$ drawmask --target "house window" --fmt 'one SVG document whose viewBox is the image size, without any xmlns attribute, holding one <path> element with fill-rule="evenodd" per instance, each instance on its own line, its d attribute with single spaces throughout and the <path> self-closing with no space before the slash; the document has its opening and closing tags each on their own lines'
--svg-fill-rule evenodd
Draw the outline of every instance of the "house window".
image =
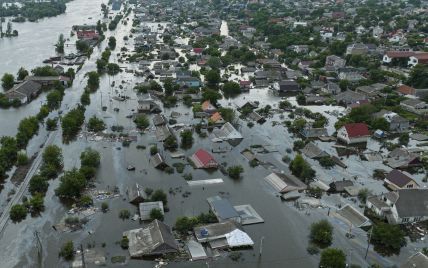
<svg viewBox="0 0 428 268">
<path fill-rule="evenodd" d="M 422 217 L 414 217 L 414 222 L 417 222 L 422 220 Z"/>
<path fill-rule="evenodd" d="M 413 188 L 413 184 L 409 184 L 408 186 L 407 184 L 407 188 Z"/>
<path fill-rule="evenodd" d="M 403 218 L 402 221 L 402 223 L 405 223 L 409 222 L 409 218 Z"/>
</svg>

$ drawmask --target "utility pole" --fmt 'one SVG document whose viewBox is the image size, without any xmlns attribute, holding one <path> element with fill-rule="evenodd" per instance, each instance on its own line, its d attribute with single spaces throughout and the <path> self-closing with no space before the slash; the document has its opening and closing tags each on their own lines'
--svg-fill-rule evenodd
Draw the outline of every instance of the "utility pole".
<svg viewBox="0 0 428 268">
<path fill-rule="evenodd" d="M 262 236 L 260 241 L 260 245 L 259 256 L 261 256 L 262 255 L 263 245 L 264 236 Z"/>
<path fill-rule="evenodd" d="M 82 267 L 85 268 L 86 268 L 84 256 L 84 251 L 83 246 L 81 243 L 80 246 L 82 257 Z"/>
<path fill-rule="evenodd" d="M 368 239 L 368 243 L 365 255 L 365 259 L 366 261 L 367 257 L 369 249 L 371 239 L 373 228 L 373 226 L 370 230 L 369 236 Z"/>
<path fill-rule="evenodd" d="M 36 244 L 38 256 L 38 267 L 42 268 L 43 266 L 43 257 L 42 244 L 38 234 L 38 231 L 34 231 L 34 233 L 36 240 L 37 246 Z"/>
</svg>

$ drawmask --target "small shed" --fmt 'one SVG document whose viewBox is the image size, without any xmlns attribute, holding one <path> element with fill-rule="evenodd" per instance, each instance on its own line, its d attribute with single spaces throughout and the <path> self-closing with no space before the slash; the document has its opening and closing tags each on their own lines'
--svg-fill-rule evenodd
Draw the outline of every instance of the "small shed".
<svg viewBox="0 0 428 268">
<path fill-rule="evenodd" d="M 154 155 L 150 158 L 150 161 L 155 168 L 160 169 L 164 169 L 168 166 L 165 161 L 163 156 L 159 153 L 158 153 Z"/>
</svg>

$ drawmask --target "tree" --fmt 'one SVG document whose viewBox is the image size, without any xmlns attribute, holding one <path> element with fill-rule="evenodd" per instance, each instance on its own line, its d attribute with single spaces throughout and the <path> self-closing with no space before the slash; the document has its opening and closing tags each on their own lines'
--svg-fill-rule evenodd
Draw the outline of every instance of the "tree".
<svg viewBox="0 0 428 268">
<path fill-rule="evenodd" d="M 116 38 L 112 36 L 110 38 L 109 36 L 108 45 L 111 50 L 114 50 L 116 46 Z"/>
<path fill-rule="evenodd" d="M 418 89 L 423 88 L 427 88 L 428 86 L 428 68 L 424 65 L 419 64 L 412 68 L 407 83 L 411 86 Z"/>
<path fill-rule="evenodd" d="M 49 131 L 53 131 L 57 129 L 57 119 L 51 118 L 50 118 L 46 120 L 46 130 Z"/>
<path fill-rule="evenodd" d="M 231 108 L 220 108 L 219 111 L 223 119 L 227 122 L 233 123 L 235 119 L 235 110 Z"/>
<path fill-rule="evenodd" d="M 388 131 L 390 127 L 390 125 L 388 121 L 384 118 L 383 117 L 379 118 L 376 118 L 372 120 L 371 125 L 370 123 L 371 128 L 376 130 L 379 129 L 383 131 Z"/>
<path fill-rule="evenodd" d="M 154 192 L 151 197 L 151 201 L 162 201 L 164 206 L 168 205 L 167 204 L 167 196 L 163 190 L 159 189 L 155 191 Z"/>
<path fill-rule="evenodd" d="M 346 266 L 346 256 L 345 254 L 342 250 L 338 249 L 331 248 L 324 250 L 321 254 L 321 258 L 320 260 L 319 267 L 328 268 L 345 268 Z"/>
<path fill-rule="evenodd" d="M 401 247 L 406 246 L 405 233 L 401 229 L 399 225 L 392 225 L 384 223 L 380 223 L 373 226 L 372 233 L 371 242 L 374 246 L 374 250 L 384 256 L 389 256 L 394 254 L 399 255 Z"/>
<path fill-rule="evenodd" d="M 35 195 L 37 193 L 45 194 L 48 189 L 49 185 L 47 179 L 40 175 L 35 175 L 30 179 L 29 186 L 29 192 L 33 195 Z"/>
<path fill-rule="evenodd" d="M 225 95 L 232 96 L 237 95 L 241 93 L 241 88 L 239 84 L 235 82 L 231 81 L 227 82 L 223 85 L 223 91 Z"/>
<path fill-rule="evenodd" d="M 142 129 L 146 129 L 150 124 L 148 119 L 145 115 L 141 114 L 139 116 L 138 114 L 134 120 L 135 125 L 136 123 L 137 128 Z"/>
<path fill-rule="evenodd" d="M 115 75 L 119 73 L 120 71 L 120 66 L 118 64 L 114 63 L 108 63 L 106 67 L 107 67 L 107 73 L 110 75 Z"/>
<path fill-rule="evenodd" d="M 402 133 L 399 137 L 399 144 L 402 145 L 407 145 L 409 142 L 409 134 L 407 133 Z"/>
<path fill-rule="evenodd" d="M 80 130 L 82 125 L 84 122 L 85 118 L 84 114 L 85 108 L 82 106 L 77 106 L 79 107 L 73 109 L 62 118 L 62 127 L 63 135 L 64 139 L 68 141 L 76 136 Z"/>
<path fill-rule="evenodd" d="M 31 208 L 32 213 L 38 214 L 39 213 L 43 211 L 45 207 L 44 206 L 44 198 L 42 194 L 38 193 L 37 193 L 29 200 L 29 204 Z"/>
<path fill-rule="evenodd" d="M 239 179 L 241 177 L 241 173 L 244 171 L 242 166 L 238 165 L 236 166 L 232 166 L 227 168 L 228 175 L 233 179 Z"/>
<path fill-rule="evenodd" d="M 220 58 L 216 57 L 210 57 L 207 62 L 207 65 L 213 69 L 218 69 L 222 66 L 222 62 Z"/>
<path fill-rule="evenodd" d="M 310 166 L 303 158 L 299 153 L 290 163 L 289 167 L 292 172 L 292 174 L 301 179 L 305 181 L 312 180 L 315 176 L 315 172 Z"/>
<path fill-rule="evenodd" d="M 164 216 L 161 210 L 157 208 L 155 208 L 150 211 L 150 219 L 153 220 L 157 219 L 158 220 L 162 221 L 164 220 Z"/>
<path fill-rule="evenodd" d="M 92 91 L 94 91 L 98 89 L 99 87 L 99 82 L 100 82 L 99 78 L 99 74 L 95 71 L 91 71 L 91 72 L 86 73 L 86 75 L 84 75 L 88 77 L 87 86 L 87 88 Z"/>
<path fill-rule="evenodd" d="M 170 136 L 164 140 L 164 147 L 167 148 L 171 149 L 176 148 L 178 147 L 176 138 L 172 135 Z"/>
<path fill-rule="evenodd" d="M 181 141 L 181 146 L 187 148 L 191 147 L 193 143 L 193 139 L 192 132 L 191 130 L 185 130 L 180 133 Z"/>
<path fill-rule="evenodd" d="M 62 34 L 60 34 L 58 38 L 58 40 L 55 46 L 56 48 L 56 52 L 60 53 L 64 53 L 64 46 L 65 42 L 64 35 Z"/>
<path fill-rule="evenodd" d="M 165 95 L 169 96 L 173 94 L 174 90 L 174 84 L 172 79 L 171 78 L 167 78 L 164 82 L 164 87 Z"/>
<path fill-rule="evenodd" d="M 90 46 L 89 46 L 88 42 L 87 42 L 84 40 L 77 40 L 76 43 L 76 48 L 79 52 L 86 53 L 90 50 Z"/>
<path fill-rule="evenodd" d="M 215 69 L 208 71 L 206 75 L 205 76 L 206 81 L 207 81 L 210 86 L 215 86 L 219 83 L 221 78 L 220 77 L 220 72 L 217 70 L 213 70 Z"/>
<path fill-rule="evenodd" d="M 184 235 L 185 234 L 193 229 L 198 223 L 198 221 L 196 217 L 184 217 L 186 216 L 177 218 L 175 225 L 175 229 L 180 233 Z"/>
<path fill-rule="evenodd" d="M 63 176 L 60 179 L 60 183 L 58 187 L 55 191 L 56 195 L 64 198 L 71 199 L 80 197 L 81 193 L 86 186 L 86 178 L 75 168 L 73 169 L 65 172 Z"/>
<path fill-rule="evenodd" d="M 325 248 L 331 245 L 333 238 L 333 226 L 326 220 L 322 220 L 311 224 L 310 230 L 310 235 L 309 235 L 311 243 L 315 244 L 321 248 Z"/>
<path fill-rule="evenodd" d="M 48 145 L 45 149 L 42 156 L 43 160 L 43 164 L 41 169 L 43 170 L 43 166 L 47 164 L 52 165 L 56 170 L 60 171 L 63 165 L 63 159 L 62 152 L 61 148 L 56 145 Z"/>
<path fill-rule="evenodd" d="M 21 67 L 18 71 L 17 76 L 17 80 L 21 80 L 20 81 L 25 79 L 29 74 L 29 72 L 23 67 Z"/>
<path fill-rule="evenodd" d="M 74 245 L 72 241 L 68 241 L 63 244 L 59 253 L 59 256 L 63 258 L 68 261 L 74 260 L 73 259 L 75 254 L 74 249 Z"/>
<path fill-rule="evenodd" d="M 106 126 L 103 120 L 98 118 L 95 116 L 94 116 L 90 118 L 87 125 L 88 130 L 94 132 L 100 132 L 104 130 L 105 130 Z"/>
<path fill-rule="evenodd" d="M 88 90 L 84 90 L 84 92 L 82 94 L 80 99 L 81 105 L 86 106 L 88 106 L 90 103 L 90 94 Z"/>
<path fill-rule="evenodd" d="M 10 212 L 10 217 L 13 222 L 19 222 L 27 217 L 27 209 L 24 205 L 20 204 L 16 204 L 12 206 Z"/>
<path fill-rule="evenodd" d="M 208 100 L 212 103 L 210 104 L 216 105 L 218 100 L 222 98 L 221 94 L 218 92 L 214 90 L 210 89 L 205 89 L 202 94 L 202 98 L 205 102 L 205 100 Z"/>
<path fill-rule="evenodd" d="M 2 82 L 2 86 L 4 90 L 8 90 L 12 88 L 14 86 L 14 82 L 15 80 L 13 75 L 8 73 L 5 73 L 2 78 L 1 80 Z"/>
<path fill-rule="evenodd" d="M 370 192 L 368 188 L 363 188 L 359 190 L 358 194 L 358 198 L 362 204 L 365 204 L 369 195 L 370 195 Z"/>
<path fill-rule="evenodd" d="M 48 106 L 50 110 L 58 109 L 60 106 L 61 102 L 63 98 L 63 94 L 61 91 L 54 89 L 56 90 L 53 90 L 48 94 L 46 98 L 47 102 L 47 106 Z"/>
<path fill-rule="evenodd" d="M 82 152 L 80 156 L 81 164 L 81 166 L 98 167 L 100 164 L 100 156 L 99 152 L 95 150 L 90 148 L 86 148 L 85 151 Z"/>
<path fill-rule="evenodd" d="M 44 76 L 42 77 L 51 76 L 57 76 L 58 74 L 58 73 L 53 67 L 49 65 L 47 65 L 43 66 L 34 68 L 31 72 L 32 72 L 34 76 Z"/>
</svg>

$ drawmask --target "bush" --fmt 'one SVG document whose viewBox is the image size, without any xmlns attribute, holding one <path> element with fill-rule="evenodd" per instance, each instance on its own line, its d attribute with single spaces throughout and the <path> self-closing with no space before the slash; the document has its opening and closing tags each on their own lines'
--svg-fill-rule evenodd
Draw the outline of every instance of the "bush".
<svg viewBox="0 0 428 268">
<path fill-rule="evenodd" d="M 320 250 L 319 249 L 316 245 L 311 244 L 307 247 L 307 251 L 310 255 L 314 255 L 319 254 Z"/>
<path fill-rule="evenodd" d="M 321 248 L 325 248 L 331 245 L 333 238 L 333 226 L 326 220 L 322 220 L 312 224 L 310 228 L 310 241 Z"/>
<path fill-rule="evenodd" d="M 320 260 L 319 267 L 338 268 L 345 268 L 346 266 L 346 256 L 345 254 L 342 250 L 338 249 L 331 248 L 324 250 L 321 254 L 321 258 Z"/>
<path fill-rule="evenodd" d="M 29 183 L 29 192 L 33 195 L 35 195 L 37 193 L 45 194 L 48 189 L 49 185 L 49 184 L 46 178 L 40 175 L 36 175 L 32 177 Z"/>
<path fill-rule="evenodd" d="M 321 166 L 325 168 L 329 169 L 334 166 L 335 166 L 335 162 L 333 160 L 330 156 L 324 156 L 320 158 L 318 159 L 320 160 L 318 160 Z"/>
<path fill-rule="evenodd" d="M 74 260 L 73 259 L 75 254 L 74 250 L 74 246 L 72 241 L 67 241 L 67 242 L 63 244 L 59 253 L 59 256 L 63 258 L 68 261 Z"/>
<path fill-rule="evenodd" d="M 106 126 L 103 120 L 98 118 L 95 116 L 94 116 L 90 118 L 87 125 L 88 130 L 94 132 L 100 132 L 104 130 L 105 130 Z"/>
<path fill-rule="evenodd" d="M 232 166 L 227 168 L 228 175 L 233 179 L 239 179 L 241 176 L 241 172 L 242 174 L 244 170 L 242 166 L 238 165 L 239 166 Z"/>
<path fill-rule="evenodd" d="M 142 129 L 146 129 L 150 124 L 148 118 L 144 115 L 137 115 L 137 116 L 134 120 L 135 125 L 136 123 L 137 128 Z"/>
<path fill-rule="evenodd" d="M 25 219 L 27 215 L 27 209 L 24 205 L 20 204 L 16 204 L 11 207 L 10 213 L 10 217 L 13 222 L 20 222 L 20 221 Z"/>
<path fill-rule="evenodd" d="M 109 208 L 109 206 L 107 202 L 103 202 L 101 205 L 101 209 L 103 213 L 107 212 Z"/>
<path fill-rule="evenodd" d="M 157 154 L 158 153 L 158 149 L 156 145 L 153 145 L 150 149 L 150 154 L 153 155 Z"/>
<path fill-rule="evenodd" d="M 29 158 L 28 160 L 28 156 L 24 153 L 21 152 L 17 154 L 17 164 L 18 166 L 22 166 L 28 164 Z"/>
<path fill-rule="evenodd" d="M 122 249 L 128 249 L 129 245 L 129 239 L 125 236 L 123 236 L 120 243 Z"/>
<path fill-rule="evenodd" d="M 151 201 L 162 201 L 164 206 L 164 208 L 167 204 L 167 196 L 163 190 L 159 189 L 155 191 L 154 192 L 151 196 Z"/>
<path fill-rule="evenodd" d="M 129 210 L 125 209 L 122 209 L 119 213 L 119 218 L 123 220 L 128 219 L 129 219 L 131 214 Z"/>
<path fill-rule="evenodd" d="M 150 211 L 150 219 L 153 220 L 157 219 L 158 220 L 162 221 L 164 220 L 164 216 L 161 210 L 157 208 L 155 208 Z"/>
</svg>

